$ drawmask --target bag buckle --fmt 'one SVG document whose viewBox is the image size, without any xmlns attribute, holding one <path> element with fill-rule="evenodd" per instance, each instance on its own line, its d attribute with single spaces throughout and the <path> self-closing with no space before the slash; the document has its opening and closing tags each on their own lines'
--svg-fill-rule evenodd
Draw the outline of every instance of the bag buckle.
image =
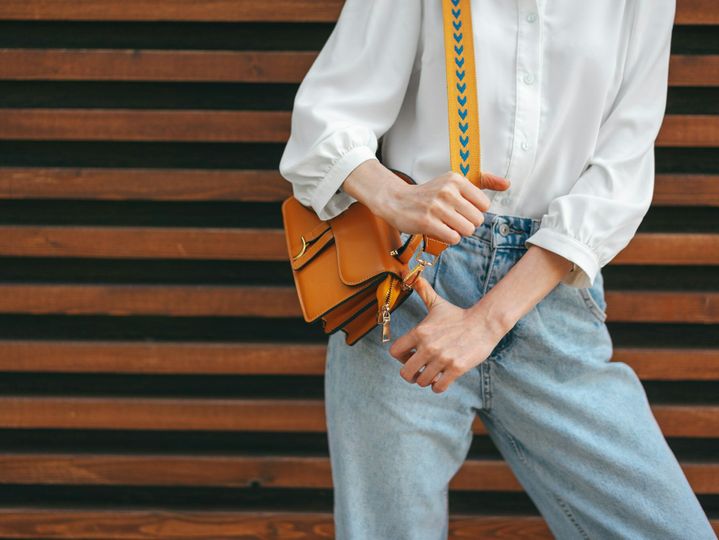
<svg viewBox="0 0 719 540">
<path fill-rule="evenodd" d="M 416 259 L 417 265 L 406 275 L 401 283 L 402 290 L 406 291 L 413 288 L 415 282 L 425 268 L 428 267 L 433 266 L 436 261 L 436 256 L 423 251 Z M 428 255 L 432 258 L 430 260 L 423 258 L 423 255 Z"/>
</svg>

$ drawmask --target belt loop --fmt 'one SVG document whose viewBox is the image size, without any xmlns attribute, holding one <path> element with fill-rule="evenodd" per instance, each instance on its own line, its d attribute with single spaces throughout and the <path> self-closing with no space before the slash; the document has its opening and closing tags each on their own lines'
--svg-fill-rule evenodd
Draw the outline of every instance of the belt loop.
<svg viewBox="0 0 719 540">
<path fill-rule="evenodd" d="M 498 233 L 497 228 L 501 220 L 497 218 L 494 214 L 491 219 L 492 219 L 490 227 L 491 250 L 495 250 L 498 245 L 497 238 Z"/>
</svg>

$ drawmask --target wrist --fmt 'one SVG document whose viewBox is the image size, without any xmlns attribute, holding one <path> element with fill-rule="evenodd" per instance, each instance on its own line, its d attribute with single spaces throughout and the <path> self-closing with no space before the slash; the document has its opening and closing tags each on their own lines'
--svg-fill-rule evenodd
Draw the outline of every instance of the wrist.
<svg viewBox="0 0 719 540">
<path fill-rule="evenodd" d="M 473 306 L 469 308 L 470 314 L 475 323 L 486 329 L 498 340 L 508 333 L 517 322 L 519 317 L 510 306 L 500 300 L 494 295 L 487 294 L 483 297 Z"/>
<path fill-rule="evenodd" d="M 351 172 L 342 184 L 342 190 L 366 206 L 375 214 L 383 218 L 391 211 L 391 203 L 401 196 L 401 190 L 408 186 L 406 182 L 387 168 L 377 159 L 371 159 L 362 163 Z"/>
</svg>

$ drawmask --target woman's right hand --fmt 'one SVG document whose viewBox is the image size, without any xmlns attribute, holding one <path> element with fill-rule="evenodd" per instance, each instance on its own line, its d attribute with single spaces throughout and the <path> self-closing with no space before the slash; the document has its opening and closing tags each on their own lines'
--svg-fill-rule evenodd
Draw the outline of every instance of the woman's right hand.
<svg viewBox="0 0 719 540">
<path fill-rule="evenodd" d="M 506 190 L 511 183 L 505 178 L 483 173 L 481 188 L 473 184 L 463 175 L 450 171 L 421 184 L 409 184 L 375 159 L 363 162 L 351 172 L 342 185 L 342 190 L 369 207 L 371 211 L 401 231 L 413 234 L 420 233 L 449 244 L 456 244 L 465 236 L 471 235 L 484 220 L 483 212 L 487 211 L 490 205 L 489 199 L 481 189 Z"/>
</svg>

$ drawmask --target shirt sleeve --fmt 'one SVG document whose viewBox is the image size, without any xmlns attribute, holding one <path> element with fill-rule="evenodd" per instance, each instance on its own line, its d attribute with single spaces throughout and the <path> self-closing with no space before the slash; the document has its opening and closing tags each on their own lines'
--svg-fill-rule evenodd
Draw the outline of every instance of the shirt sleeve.
<svg viewBox="0 0 719 540">
<path fill-rule="evenodd" d="M 420 33 L 422 2 L 417 0 L 346 0 L 331 34 L 302 81 L 295 96 L 291 120 L 291 132 L 279 164 L 280 175 L 292 183 L 294 196 L 303 204 L 313 208 L 320 219 L 326 220 L 336 216 L 356 200 L 339 187 L 355 167 L 369 159 L 376 159 L 379 138 L 392 126 L 399 112 L 414 68 Z"/>
<path fill-rule="evenodd" d="M 564 284 L 576 287 L 591 287 L 600 269 L 628 245 L 650 207 L 654 188 L 654 144 L 663 120 L 666 106 L 671 37 L 675 12 L 675 0 L 637 0 L 623 75 L 619 90 L 600 127 L 595 152 L 570 192 L 553 200 L 542 217 L 539 229 L 527 239 L 526 245 L 534 244 L 559 254 L 574 263 L 574 269 L 561 279 Z"/>
</svg>

